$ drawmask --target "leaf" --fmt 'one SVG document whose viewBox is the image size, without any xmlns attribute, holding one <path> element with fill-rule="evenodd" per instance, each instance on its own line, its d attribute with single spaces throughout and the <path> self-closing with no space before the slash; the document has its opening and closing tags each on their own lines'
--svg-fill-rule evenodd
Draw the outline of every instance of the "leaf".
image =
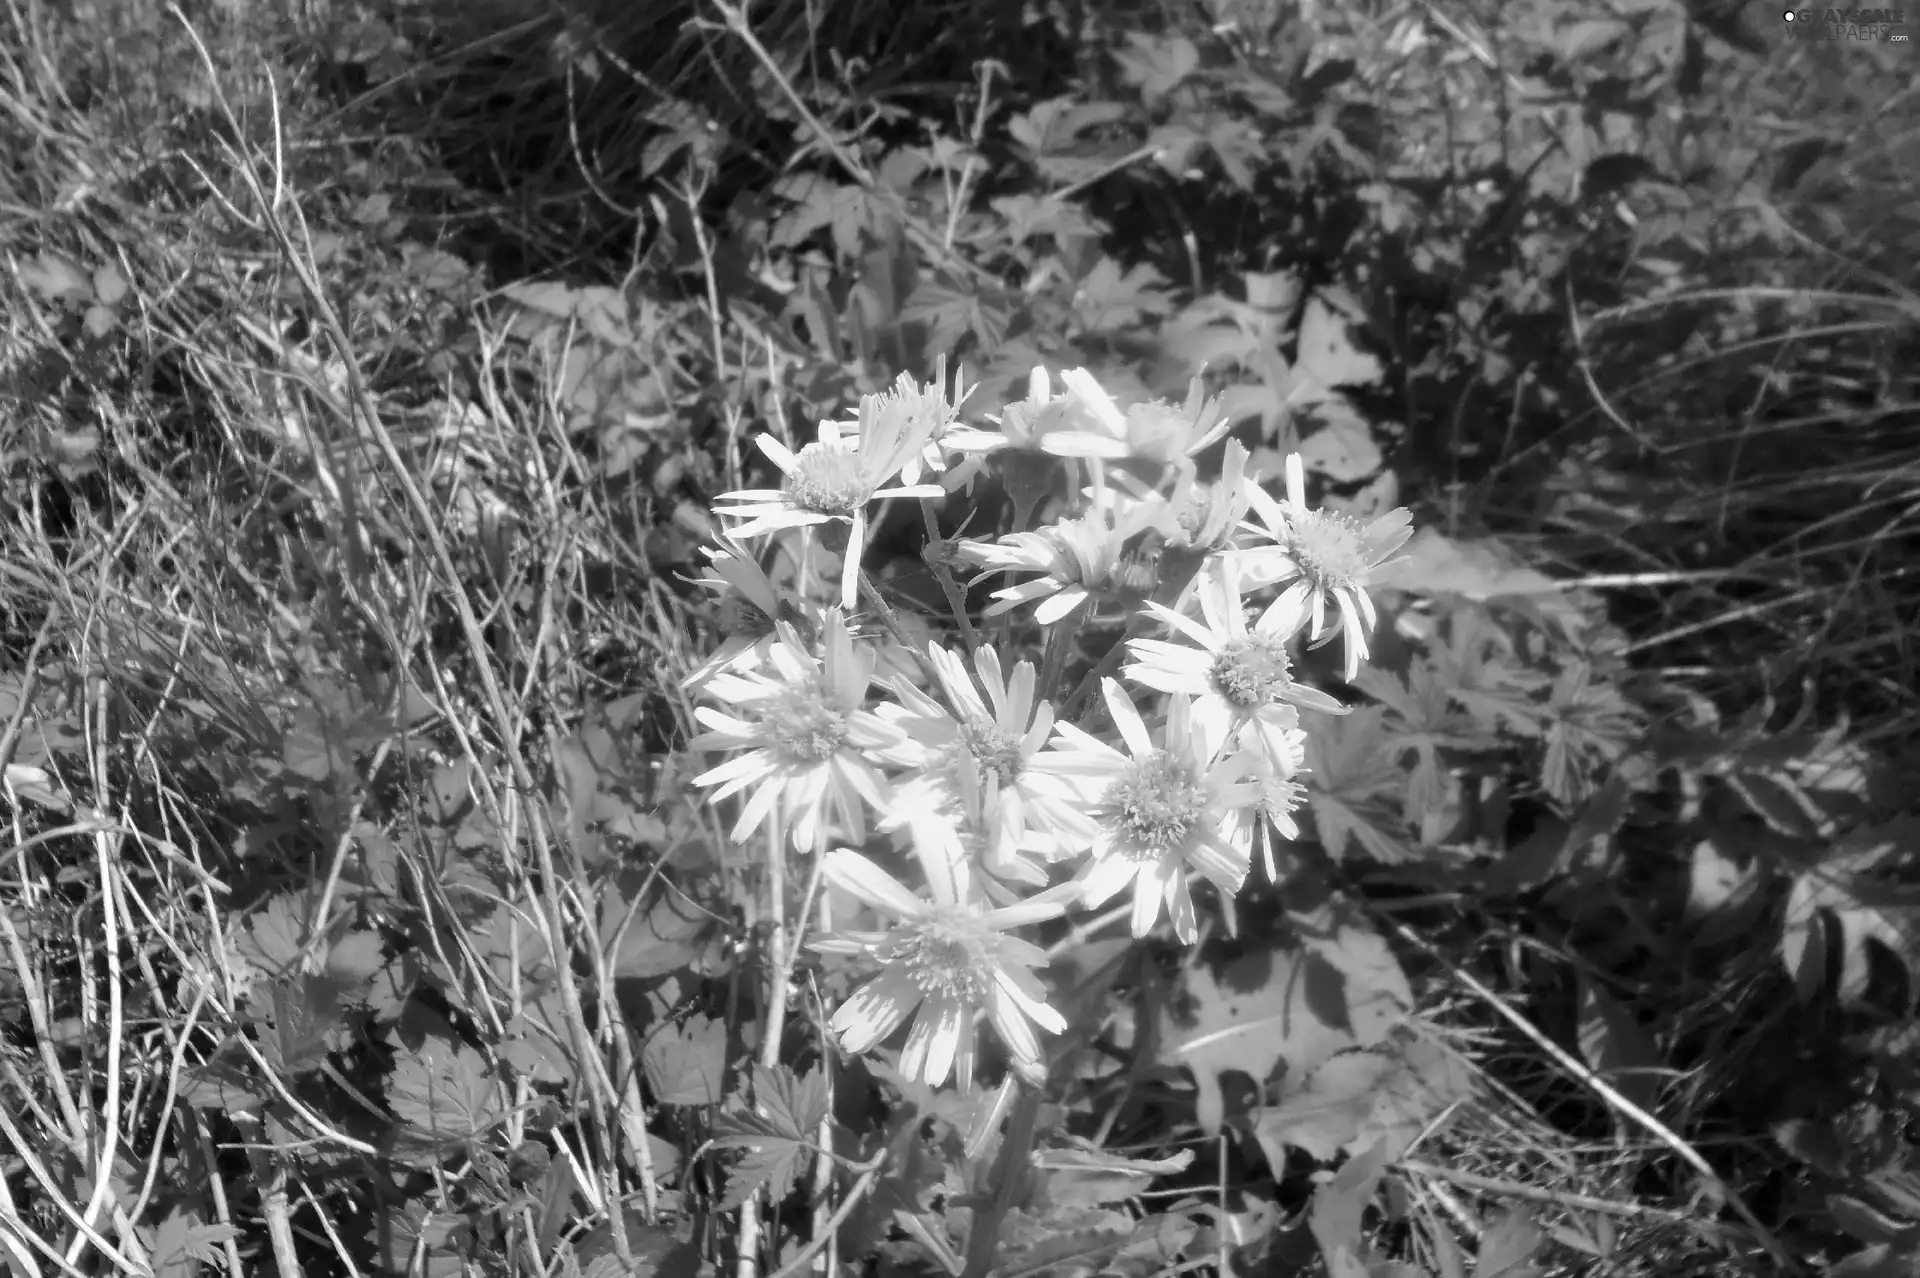
<svg viewBox="0 0 1920 1278">
<path fill-rule="evenodd" d="M 1291 1144 L 1321 1161 L 1332 1161 L 1344 1147 L 1357 1139 L 1372 1112 L 1374 1092 L 1398 1067 L 1388 1057 L 1369 1051 L 1353 1051 L 1331 1058 L 1277 1104 L 1262 1111 L 1256 1127 L 1262 1144 L 1270 1149 Z M 1282 1165 L 1269 1154 L 1269 1161 L 1278 1173 Z"/>
<path fill-rule="evenodd" d="M 305 909 L 291 893 L 282 893 L 268 900 L 264 906 L 250 915 L 246 932 L 237 939 L 236 948 L 240 955 L 260 970 L 276 977 L 296 976 L 304 946 L 303 941 L 307 926 Z"/>
<path fill-rule="evenodd" d="M 754 1072 L 755 1094 L 761 1112 L 737 1111 L 720 1115 L 715 1122 L 714 1148 L 740 1148 L 749 1151 L 729 1171 L 725 1201 L 728 1210 L 738 1206 L 763 1183 L 775 1202 L 783 1201 L 792 1190 L 800 1154 L 817 1139 L 827 1113 L 825 1072 L 816 1070 L 799 1077 L 784 1065 L 770 1069 L 757 1065 Z"/>
<path fill-rule="evenodd" d="M 1330 397 L 1335 387 L 1350 385 L 1372 385 L 1384 375 L 1381 362 L 1354 346 L 1349 331 L 1349 317 L 1359 312 L 1358 304 L 1343 290 L 1335 289 L 1318 293 L 1308 299 L 1300 322 L 1288 401 L 1300 405 L 1315 404 Z"/>
<path fill-rule="evenodd" d="M 1495 538 L 1450 538 L 1431 528 L 1420 528 L 1395 559 L 1375 572 L 1372 578 L 1384 588 L 1402 590 L 1425 598 L 1453 594 L 1484 603 L 1523 603 L 1570 634 L 1582 632 L 1588 623 L 1571 595 L 1551 578 L 1525 565 L 1517 554 Z"/>
<path fill-rule="evenodd" d="M 1128 112 L 1120 104 L 1109 102 L 1081 102 L 1072 94 L 1039 101 L 1026 112 L 1014 115 L 1008 122 L 1008 133 L 1037 159 L 1057 154 L 1074 146 L 1087 131 L 1123 119 Z"/>
<path fill-rule="evenodd" d="M 1155 1177 L 1184 1171 L 1193 1161 L 1192 1150 L 1182 1150 L 1169 1159 L 1126 1159 L 1095 1148 L 1057 1148 L 1034 1152 L 1030 1164 L 1044 1173 L 1045 1199 L 1056 1207 L 1090 1207 L 1126 1203 L 1148 1188 Z"/>
<path fill-rule="evenodd" d="M 523 1011 L 508 1025 L 508 1037 L 495 1047 L 495 1055 L 524 1077 L 537 1082 L 573 1082 L 577 1075 L 572 1060 L 563 1043 L 535 1026 L 536 1018 Z"/>
<path fill-rule="evenodd" d="M 1286 1089 L 1278 1103 L 1263 1110 L 1254 1121 L 1253 1132 L 1276 1176 L 1284 1171 L 1286 1146 L 1297 1147 L 1325 1162 L 1344 1152 L 1352 1154 L 1370 1146 L 1382 1150 L 1389 1161 L 1398 1160 L 1436 1116 L 1473 1093 L 1473 1082 L 1464 1062 L 1446 1046 L 1399 1028 L 1388 1041 L 1366 1050 L 1348 1052 L 1331 1058 L 1303 1082 Z"/>
<path fill-rule="evenodd" d="M 614 979 L 644 980 L 659 977 L 693 966 L 706 949 L 712 921 L 681 905 L 675 895 L 664 891 L 655 896 L 650 906 L 640 905 L 628 919 L 629 909 L 618 891 L 610 890 L 603 896 L 599 919 L 601 944 L 611 948 L 609 963 Z"/>
<path fill-rule="evenodd" d="M 232 1114 L 258 1113 L 266 1105 L 267 1091 L 264 1086 L 255 1086 L 242 1067 L 234 1063 L 231 1052 L 228 1057 L 197 1065 L 189 1065 L 183 1072 L 178 1094 L 180 1101 L 194 1109 L 222 1110 Z"/>
<path fill-rule="evenodd" d="M 436 1140 L 468 1140 L 486 1132 L 506 1117 L 496 1085 L 483 1059 L 471 1048 L 437 1036 L 425 1038 L 418 1050 L 399 1049 L 387 1089 L 389 1106 L 398 1119 Z"/>
<path fill-rule="evenodd" d="M 1206 1132 L 1218 1133 L 1226 1115 L 1221 1075 L 1241 1070 L 1261 1085 L 1283 1064 L 1290 1079 L 1301 1079 L 1338 1052 L 1381 1042 L 1412 1005 L 1411 989 L 1390 950 L 1376 933 L 1345 925 L 1308 941 L 1253 950 L 1217 971 L 1202 963 L 1186 968 L 1158 1014 L 1159 1061 L 1189 1068 L 1195 1077 L 1197 1119 Z"/>
<path fill-rule="evenodd" d="M 1306 755 L 1309 805 L 1320 841 L 1332 857 L 1343 858 L 1353 846 L 1379 862 L 1393 864 L 1415 860 L 1419 853 L 1405 843 L 1401 828 L 1405 772 L 1398 764 L 1383 722 L 1385 711 L 1381 706 L 1363 706 L 1342 717 L 1323 716 L 1306 739 Z"/>
<path fill-rule="evenodd" d="M 216 1265 L 222 1261 L 221 1245 L 237 1236 L 237 1229 L 231 1225 L 207 1224 L 184 1206 L 176 1204 L 165 1218 L 155 1226 L 149 1260 L 156 1278 L 192 1278 L 203 1265 Z"/>
<path fill-rule="evenodd" d="M 346 934 L 326 946 L 324 970 L 328 976 L 352 987 L 363 985 L 379 971 L 386 961 L 381 936 L 374 931 L 358 930 Z"/>
<path fill-rule="evenodd" d="M 352 772 L 354 741 L 347 729 L 348 721 L 317 706 L 303 705 L 294 709 L 282 743 L 282 760 L 289 771 L 317 783 L 325 781 L 337 772 Z"/>
<path fill-rule="evenodd" d="M 757 1065 L 754 1072 L 755 1097 L 768 1117 L 781 1125 L 781 1130 L 801 1140 L 815 1140 L 828 1113 L 826 1078 L 824 1070 L 813 1070 L 798 1076 L 784 1064 L 771 1069 Z"/>
<path fill-rule="evenodd" d="M 740 1148 L 747 1152 L 728 1169 L 722 1210 L 736 1209 L 763 1184 L 775 1202 L 783 1201 L 792 1192 L 798 1160 L 803 1148 L 799 1141 L 770 1130 L 767 1124 L 753 1114 L 723 1114 L 716 1121 L 713 1145 L 717 1148 Z"/>
<path fill-rule="evenodd" d="M 726 1023 L 698 1014 L 679 1024 L 670 1025 L 650 1036 L 642 1050 L 642 1063 L 657 1103 L 677 1105 L 705 1105 L 717 1103 L 723 1098 L 727 1043 Z"/>
<path fill-rule="evenodd" d="M 1164 276 L 1150 264 L 1141 263 L 1125 270 L 1112 258 L 1103 256 L 1079 283 L 1074 295 L 1075 310 L 1088 329 L 1095 333 L 1112 332 L 1139 323 L 1144 317 L 1165 315 L 1172 307 Z"/>
<path fill-rule="evenodd" d="M 266 1011 L 256 1005 L 252 1014 L 255 1025 L 272 1031 L 261 1035 L 262 1054 L 277 1071 L 295 1075 L 320 1069 L 335 1044 L 336 1033 L 345 1029 L 342 1001 L 345 986 L 323 974 L 296 974 L 272 979 L 267 985 Z"/>
<path fill-rule="evenodd" d="M 1388 1158 L 1376 1146 L 1353 1156 L 1333 1178 L 1315 1190 L 1309 1212 L 1309 1227 L 1326 1260 L 1331 1275 L 1364 1275 L 1368 1272 L 1361 1259 L 1368 1251 L 1361 1231 L 1364 1214 L 1384 1176 Z"/>
<path fill-rule="evenodd" d="M 1869 945 L 1879 944 L 1899 963 L 1906 976 L 1901 1015 L 1912 1005 L 1916 982 L 1920 982 L 1920 889 L 1881 883 L 1823 865 L 1796 877 L 1788 898 L 1780 944 L 1781 959 L 1804 995 L 1826 987 L 1826 946 L 1818 943 L 1817 930 L 1835 928 L 1840 968 L 1833 976 L 1834 993 L 1844 1008 L 1867 1006 L 1872 973 Z"/>
<path fill-rule="evenodd" d="M 1307 470 L 1324 475 L 1337 482 L 1346 483 L 1359 481 L 1378 471 L 1384 462 L 1383 455 L 1373 439 L 1371 427 L 1343 400 L 1328 399 L 1314 411 L 1324 424 L 1302 441 L 1298 451 Z"/>
<path fill-rule="evenodd" d="M 1131 31 L 1127 36 L 1132 48 L 1115 55 L 1127 82 L 1139 88 L 1143 98 L 1154 99 L 1165 97 L 1200 66 L 1200 54 L 1196 45 L 1184 36 L 1159 36 Z"/>
<path fill-rule="evenodd" d="M 1375 1049 L 1394 1061 L 1396 1069 L 1381 1081 L 1374 1094 L 1373 1111 L 1362 1133 L 1362 1139 L 1376 1139 L 1391 1161 L 1399 1159 L 1427 1127 L 1449 1107 L 1472 1096 L 1476 1087 L 1469 1066 L 1460 1056 L 1442 1042 L 1401 1029 L 1386 1043 Z"/>
<path fill-rule="evenodd" d="M 1543 1271 L 1531 1263 L 1544 1241 L 1544 1232 L 1533 1213 L 1526 1206 L 1517 1206 L 1506 1213 L 1482 1235 L 1473 1278 L 1537 1278 Z"/>
</svg>

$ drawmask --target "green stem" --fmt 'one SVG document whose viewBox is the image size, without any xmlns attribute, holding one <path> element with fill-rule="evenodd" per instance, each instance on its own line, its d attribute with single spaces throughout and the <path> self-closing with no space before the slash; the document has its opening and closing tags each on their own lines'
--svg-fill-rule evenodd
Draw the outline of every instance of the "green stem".
<svg viewBox="0 0 1920 1278">
<path fill-rule="evenodd" d="M 1022 1084 L 1020 1095 L 1010 1116 L 1001 1148 L 993 1164 L 988 1183 L 994 1190 L 989 1204 L 975 1209 L 969 1236 L 966 1263 L 960 1278 L 986 1278 L 992 1269 L 999 1235 L 1006 1216 L 1025 1199 L 1026 1181 L 1042 1097 L 1042 1089 Z"/>
<path fill-rule="evenodd" d="M 923 556 L 930 566 L 956 620 L 969 654 L 981 645 L 968 612 L 965 596 L 945 562 Z M 931 499 L 922 498 L 920 502 L 930 547 L 941 544 L 945 539 L 941 536 Z"/>
</svg>

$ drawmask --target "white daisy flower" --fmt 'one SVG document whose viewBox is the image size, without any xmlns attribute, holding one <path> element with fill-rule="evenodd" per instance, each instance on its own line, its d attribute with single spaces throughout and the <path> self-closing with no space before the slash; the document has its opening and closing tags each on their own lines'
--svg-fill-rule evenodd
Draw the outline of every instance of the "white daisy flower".
<svg viewBox="0 0 1920 1278">
<path fill-rule="evenodd" d="M 1062 844 L 1032 828 L 1015 837 L 1004 813 L 999 790 L 981 785 L 968 769 L 954 773 L 954 793 L 918 804 L 896 803 L 887 821 L 917 855 L 937 855 L 974 873 L 982 891 L 997 904 L 1012 904 L 1023 889 L 1046 888 L 1050 879 L 1045 865 L 1067 853 Z"/>
<path fill-rule="evenodd" d="M 1145 605 L 1151 615 L 1201 646 L 1197 647 L 1142 637 L 1128 641 L 1135 660 L 1122 669 L 1128 679 L 1163 692 L 1185 694 L 1193 698 L 1193 716 L 1223 749 L 1239 743 L 1251 726 L 1262 749 L 1275 758 L 1283 757 L 1292 734 L 1298 730 L 1300 707 L 1332 714 L 1347 714 L 1347 708 L 1328 694 L 1293 679 L 1286 644 L 1304 623 L 1300 598 L 1284 593 L 1248 628 L 1236 563 L 1222 556 L 1201 574 L 1196 591 L 1206 624 L 1155 603 Z"/>
<path fill-rule="evenodd" d="M 994 420 L 998 429 L 986 430 L 962 424 L 952 427 L 945 439 L 948 448 L 963 454 L 982 456 L 1006 450 L 1049 454 L 1054 457 L 1101 457 L 1117 459 L 1128 455 L 1124 439 L 1104 425 L 1091 406 L 1074 394 L 1055 395 L 1046 368 L 1037 365 L 1030 374 L 1028 398 L 1006 405 Z"/>
<path fill-rule="evenodd" d="M 1046 954 L 1035 945 L 1007 934 L 1009 930 L 1061 914 L 1066 903 L 1062 894 L 1045 895 L 1010 907 L 987 909 L 956 869 L 939 857 L 923 857 L 931 900 L 917 897 L 879 866 L 857 852 L 842 848 L 828 854 L 822 866 L 823 880 L 898 921 L 882 933 L 845 932 L 813 942 L 816 950 L 867 955 L 881 963 L 882 972 L 846 999 L 829 1022 L 845 1051 L 866 1054 L 911 1017 L 913 1024 L 900 1060 L 901 1073 L 937 1088 L 953 1073 L 962 1089 L 972 1088 L 977 1019 L 984 1011 L 1022 1074 L 1035 1078 L 1044 1072 L 1035 1027 L 1056 1034 L 1065 1030 L 1064 1018 L 1048 1005 L 1045 989 L 1030 969 L 1046 965 Z"/>
<path fill-rule="evenodd" d="M 1041 502 L 1054 490 L 1062 458 L 1078 458 L 1094 469 L 1102 458 L 1121 458 L 1127 453 L 1124 441 L 1107 432 L 1085 404 L 1074 394 L 1055 395 L 1046 368 L 1037 366 L 1030 373 L 1028 398 L 1004 406 L 992 430 L 957 424 L 946 436 L 946 445 L 960 455 L 960 462 L 949 474 L 949 484 L 972 480 L 992 457 L 997 467 L 998 476 L 1015 508 L 1016 529 L 1025 532 Z"/>
<path fill-rule="evenodd" d="M 1011 850 L 1024 845 L 1031 831 L 1042 846 L 1082 847 L 1092 838 L 1092 826 L 1079 811 L 1072 784 L 1046 770 L 1044 749 L 1053 736 L 1054 712 L 1049 702 L 1035 700 L 1035 668 L 1030 662 L 1017 662 L 1010 678 L 1004 676 L 997 652 L 988 646 L 975 650 L 973 663 L 986 694 L 984 701 L 963 658 L 943 647 L 930 644 L 926 650 L 947 705 L 902 680 L 891 685 L 900 703 L 881 703 L 875 711 L 922 750 L 916 773 L 899 781 L 889 823 L 897 826 L 916 813 L 941 815 L 961 802 L 968 787 L 984 791 L 980 804 L 993 810 L 1001 824 L 994 843 Z"/>
<path fill-rule="evenodd" d="M 1225 447 L 1220 478 L 1209 483 L 1190 479 L 1167 502 L 1164 528 L 1170 548 L 1198 553 L 1209 553 L 1230 547 L 1248 511 L 1250 501 L 1246 467 L 1250 458 L 1245 446 L 1231 439 Z"/>
<path fill-rule="evenodd" d="M 690 749 L 745 751 L 694 778 L 694 785 L 718 787 L 707 796 L 714 803 L 742 790 L 750 791 L 731 835 L 736 842 L 745 840 L 778 810 L 796 850 L 821 850 L 835 827 L 856 840 L 865 836 L 864 804 L 885 811 L 885 779 L 877 765 L 910 763 L 912 754 L 901 732 L 864 707 L 876 657 L 867 645 L 855 645 L 838 610 L 828 612 L 821 634 L 822 658 L 812 656 L 791 626 L 782 622 L 764 669 L 717 674 L 707 685 L 709 696 L 741 712 L 737 714 L 702 705 L 695 716 L 708 730 L 690 741 Z"/>
<path fill-rule="evenodd" d="M 891 390 L 862 397 L 857 421 L 842 424 L 843 429 L 855 432 L 857 446 L 866 449 L 864 441 L 873 438 L 884 441 L 899 437 L 925 437 L 921 449 L 901 462 L 901 478 L 907 486 L 918 485 L 923 472 L 938 473 L 946 470 L 947 433 L 953 428 L 961 405 L 971 392 L 957 374 L 950 399 L 947 391 L 945 355 L 939 360 L 933 380 L 923 387 L 910 374 L 902 372 Z"/>
<path fill-rule="evenodd" d="M 1009 534 L 992 543 L 964 540 L 953 551 L 960 561 L 983 569 L 976 582 L 996 572 L 1039 572 L 1041 577 L 995 591 L 984 615 L 995 616 L 1029 602 L 1040 601 L 1034 619 L 1044 627 L 1062 621 L 1093 601 L 1126 593 L 1118 571 L 1124 565 L 1128 541 L 1151 526 L 1135 513 L 1117 513 L 1109 509 L 1059 521 L 1042 529 Z"/>
<path fill-rule="evenodd" d="M 1248 833 L 1231 830 L 1227 818 L 1232 809 L 1251 806 L 1260 799 L 1257 788 L 1241 779 L 1239 755 L 1216 762 L 1217 745 L 1191 715 L 1188 697 L 1177 695 L 1170 700 L 1163 745 L 1156 745 L 1125 690 L 1111 678 L 1103 680 L 1103 695 L 1127 751 L 1123 753 L 1070 725 L 1062 724 L 1058 732 L 1075 755 L 1071 765 L 1089 788 L 1089 812 L 1098 828 L 1090 862 L 1078 879 L 1087 906 L 1097 907 L 1131 885 L 1133 889 L 1132 932 L 1142 937 L 1156 924 L 1164 904 L 1182 943 L 1192 943 L 1197 935 L 1195 911 L 1185 874 L 1196 869 L 1230 899 L 1244 882 L 1251 856 Z"/>
<path fill-rule="evenodd" d="M 1222 415 L 1218 400 L 1205 397 L 1203 379 L 1197 375 L 1191 380 L 1187 402 L 1180 408 L 1159 400 L 1136 404 L 1123 413 L 1105 389 L 1084 369 L 1075 369 L 1063 374 L 1063 381 L 1089 407 L 1104 429 L 1103 437 L 1123 441 L 1125 458 L 1148 462 L 1190 473 L 1194 467 L 1193 458 L 1226 434 L 1234 423 Z"/>
<path fill-rule="evenodd" d="M 1305 734 L 1296 730 L 1284 755 L 1277 758 L 1264 751 L 1249 752 L 1245 766 L 1260 795 L 1256 804 L 1230 812 L 1223 833 L 1229 842 L 1247 841 L 1259 855 L 1269 883 L 1280 884 L 1285 876 L 1282 867 L 1284 855 L 1279 848 L 1279 838 L 1297 842 L 1302 836 L 1293 815 L 1306 800 L 1308 792 L 1298 778 L 1307 771 L 1304 760 Z"/>
<path fill-rule="evenodd" d="M 733 538 L 744 539 L 788 528 L 844 524 L 847 530 L 845 546 L 828 545 L 844 552 L 840 605 L 850 611 L 856 604 L 859 566 L 868 526 L 867 505 L 874 500 L 895 497 L 940 497 L 945 491 L 937 484 L 883 487 L 911 463 L 917 465 L 934 427 L 930 418 L 907 412 L 868 412 L 863 405 L 860 437 L 843 439 L 839 423 L 821 422 L 817 439 L 795 454 L 771 434 L 761 433 L 755 442 L 786 476 L 780 489 L 743 489 L 716 496 L 716 513 L 743 522 L 729 529 Z"/>
<path fill-rule="evenodd" d="M 1316 646 L 1345 634 L 1345 679 L 1351 683 L 1368 654 L 1369 636 L 1378 619 L 1367 590 L 1372 574 L 1385 565 L 1412 535 L 1410 511 L 1399 507 L 1363 525 L 1343 514 L 1306 507 L 1303 460 L 1298 453 L 1286 458 L 1287 501 L 1279 502 L 1256 485 L 1249 485 L 1249 499 L 1262 526 L 1252 530 L 1274 543 L 1240 552 L 1249 585 L 1290 582 L 1282 597 L 1296 599 L 1308 607 L 1311 623 L 1310 637 Z M 1330 599 L 1338 614 L 1330 630 L 1326 623 Z"/>
</svg>

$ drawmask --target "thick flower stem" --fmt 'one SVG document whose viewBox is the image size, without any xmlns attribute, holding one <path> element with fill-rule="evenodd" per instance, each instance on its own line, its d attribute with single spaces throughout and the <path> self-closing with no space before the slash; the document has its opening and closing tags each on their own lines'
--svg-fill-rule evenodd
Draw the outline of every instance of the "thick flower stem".
<svg viewBox="0 0 1920 1278">
<path fill-rule="evenodd" d="M 985 1206 L 975 1208 L 968 1243 L 966 1263 L 960 1278 L 986 1278 L 993 1267 L 999 1233 L 1007 1215 L 1025 1199 L 1027 1173 L 1043 1096 L 1041 1088 L 1023 1083 L 1010 1116 L 1004 1137 L 987 1183 L 993 1188 L 993 1197 Z"/>
<path fill-rule="evenodd" d="M 765 951 L 769 959 L 768 986 L 758 1055 L 759 1063 L 768 1070 L 778 1067 L 793 956 L 787 944 L 785 920 L 786 855 L 784 822 L 778 810 L 767 824 L 767 904 L 768 934 Z M 736 1278 L 755 1278 L 762 1239 L 758 1192 L 747 1197 L 740 1207 Z"/>
</svg>

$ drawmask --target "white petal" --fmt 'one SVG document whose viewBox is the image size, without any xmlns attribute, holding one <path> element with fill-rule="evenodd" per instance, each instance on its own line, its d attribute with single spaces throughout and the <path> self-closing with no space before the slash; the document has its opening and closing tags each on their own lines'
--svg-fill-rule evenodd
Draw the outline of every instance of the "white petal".
<svg viewBox="0 0 1920 1278">
<path fill-rule="evenodd" d="M 1210 653 L 1217 653 L 1225 647 L 1225 639 L 1213 629 L 1162 605 L 1149 602 L 1148 608 L 1156 618 L 1200 644 Z"/>
<path fill-rule="evenodd" d="M 840 1038 L 843 1049 L 853 1054 L 862 1054 L 890 1035 L 918 1006 L 922 996 L 918 987 L 905 973 L 895 968 L 890 968 L 852 994 L 836 1011 L 829 1026 Z"/>
<path fill-rule="evenodd" d="M 1135 759 L 1143 759 L 1152 753 L 1154 748 L 1150 735 L 1131 699 L 1117 681 L 1109 677 L 1102 680 L 1103 695 L 1116 726 Z"/>
<path fill-rule="evenodd" d="M 1042 626 L 1051 626 L 1066 618 L 1084 603 L 1089 596 L 1085 589 L 1077 586 L 1067 588 L 1047 599 L 1035 611 L 1035 621 Z"/>
<path fill-rule="evenodd" d="M 846 848 L 838 848 L 827 854 L 820 870 L 824 881 L 838 887 L 877 909 L 902 918 L 913 918 L 925 912 L 925 905 L 889 874 L 862 854 Z"/>
<path fill-rule="evenodd" d="M 970 1024 L 962 1029 L 957 1041 L 953 1066 L 956 1088 L 962 1095 L 971 1096 L 974 1084 L 974 1066 L 976 1051 L 976 1036 Z"/>
<path fill-rule="evenodd" d="M 1165 897 L 1176 935 L 1183 944 L 1192 945 L 1197 937 L 1195 911 L 1191 894 L 1182 876 L 1176 874 L 1168 882 L 1165 891 Z"/>
<path fill-rule="evenodd" d="M 755 441 L 761 451 L 785 473 L 791 474 L 796 467 L 797 459 L 791 450 L 781 441 L 771 433 L 763 432 L 757 436 Z"/>
<path fill-rule="evenodd" d="M 783 786 L 777 781 L 771 780 L 762 784 L 750 794 L 730 835 L 736 843 L 744 841 L 754 833 L 774 809 L 782 796 Z"/>
<path fill-rule="evenodd" d="M 1237 892 L 1243 884 L 1249 868 L 1248 859 L 1238 857 L 1232 853 L 1224 842 L 1209 834 L 1198 841 L 1188 849 L 1187 860 L 1225 894 L 1230 895 Z"/>
<path fill-rule="evenodd" d="M 1115 437 L 1124 437 L 1126 433 L 1126 421 L 1109 394 L 1085 368 L 1074 368 L 1063 373 L 1062 381 Z"/>
<path fill-rule="evenodd" d="M 854 513 L 848 544 L 843 558 L 841 603 L 844 609 L 851 610 L 857 606 L 859 577 L 866 527 L 866 517 L 864 508 Z"/>
<path fill-rule="evenodd" d="M 1003 987 L 996 986 L 989 998 L 989 1013 L 997 1033 L 1016 1058 L 1038 1061 L 1040 1054 L 1039 1044 L 1032 1027 L 1022 1010 L 1006 993 Z"/>
<path fill-rule="evenodd" d="M 1131 915 L 1132 935 L 1137 938 L 1143 937 L 1149 933 L 1157 920 L 1161 911 L 1163 890 L 1168 878 L 1169 867 L 1164 858 L 1161 862 L 1140 867 L 1135 884 Z"/>
<path fill-rule="evenodd" d="M 940 998 L 928 1002 L 922 1014 L 921 1023 L 930 1025 L 927 1053 L 921 1076 L 930 1086 L 937 1087 L 945 1082 L 952 1070 L 961 1038 L 972 1031 L 973 1010 L 958 999 Z"/>
<path fill-rule="evenodd" d="M 1018 1010 L 1023 1017 L 1050 1033 L 1063 1033 L 1066 1027 L 1064 1017 L 1040 997 L 1044 992 L 1030 974 L 1004 969 L 996 974 L 996 987 Z"/>
<path fill-rule="evenodd" d="M 1095 909 L 1110 900 L 1127 886 L 1137 876 L 1138 866 L 1122 857 L 1111 856 L 1092 860 L 1082 873 L 1080 881 L 1086 906 Z"/>
</svg>

